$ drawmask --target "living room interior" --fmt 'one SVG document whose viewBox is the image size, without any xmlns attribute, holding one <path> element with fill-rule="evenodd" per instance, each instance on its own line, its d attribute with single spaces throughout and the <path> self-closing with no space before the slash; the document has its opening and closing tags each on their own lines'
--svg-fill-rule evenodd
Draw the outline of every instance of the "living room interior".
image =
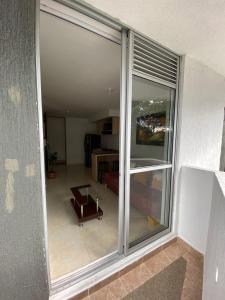
<svg viewBox="0 0 225 300">
<path fill-rule="evenodd" d="M 51 280 L 55 280 L 81 269 L 118 250 L 119 185 L 119 159 L 120 111 L 120 77 L 121 45 L 76 25 L 47 13 L 41 12 L 40 27 L 40 47 L 45 156 L 48 237 Z M 174 97 L 173 91 L 156 84 L 149 85 L 147 81 L 136 77 L 133 86 L 133 93 L 131 127 L 131 169 L 147 165 L 165 164 L 171 160 L 168 149 L 170 145 L 171 114 L 173 113 Z M 170 181 L 168 177 L 170 169 L 132 174 L 131 179 L 130 219 L 129 242 L 135 244 L 150 234 L 153 235 L 167 228 L 169 218 L 165 216 L 169 209 L 164 207 L 169 195 Z M 146 130 L 152 123 L 156 123 L 157 131 L 149 138 L 149 134 Z"/>
<path fill-rule="evenodd" d="M 46 183 L 50 270 L 52 280 L 79 269 L 117 249 L 117 244 L 119 176 L 119 122 L 120 100 L 120 45 L 80 27 L 72 24 L 49 14 L 41 13 L 41 66 L 45 149 Z M 90 213 L 85 202 L 82 208 L 74 199 L 76 192 L 80 194 L 79 200 L 88 196 L 87 202 L 92 204 Z M 80 190 L 72 192 L 70 188 L 82 186 Z"/>
</svg>

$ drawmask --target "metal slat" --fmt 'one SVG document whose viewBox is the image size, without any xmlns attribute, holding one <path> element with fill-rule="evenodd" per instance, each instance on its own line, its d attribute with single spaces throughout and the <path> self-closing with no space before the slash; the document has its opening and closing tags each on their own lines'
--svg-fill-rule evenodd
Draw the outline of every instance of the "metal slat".
<svg viewBox="0 0 225 300">
<path fill-rule="evenodd" d="M 179 59 L 179 55 L 168 48 L 165 48 L 165 47 L 161 45 L 156 42 L 155 42 L 144 36 L 138 33 L 135 33 L 134 36 L 135 36 L 135 40 L 140 40 L 145 43 L 150 44 L 156 48 L 158 50 L 163 51 L 163 52 L 173 56 L 174 57 L 178 59 Z"/>
<path fill-rule="evenodd" d="M 163 77 L 167 78 L 171 80 L 175 80 L 176 82 L 176 76 L 171 76 L 171 75 L 164 72 L 160 72 L 160 70 L 154 69 L 150 67 L 152 66 L 147 66 L 147 67 L 142 65 L 140 62 L 136 63 L 138 62 L 134 62 L 134 65 L 137 67 L 143 68 L 149 71 L 150 72 L 154 72 L 155 74 L 159 74 L 161 76 L 165 76 Z"/>
<path fill-rule="evenodd" d="M 177 66 L 177 63 L 174 62 L 174 63 L 163 58 L 155 54 L 150 51 L 143 48 L 137 45 L 134 45 L 134 53 L 136 50 L 137 49 L 143 53 L 143 52 L 152 57 L 154 57 L 158 60 L 163 62 L 168 65 L 175 67 Z"/>
<path fill-rule="evenodd" d="M 168 68 L 168 66 L 165 62 L 164 66 L 167 70 L 168 69 L 168 71 L 175 71 L 177 69 L 173 70 L 170 70 L 172 69 Z M 152 59 L 151 55 L 148 60 L 151 62 L 152 61 L 151 57 Z M 144 54 L 144 50 L 142 50 L 142 54 Z M 136 59 L 135 59 L 136 62 L 140 60 Z M 134 49 L 134 54 L 136 54 L 136 52 Z M 162 61 L 158 61 L 158 65 L 160 62 Z M 177 67 L 175 66 L 174 66 L 175 68 Z M 140 56 L 142 56 L 141 54 Z M 170 68 L 170 65 L 169 66 Z"/>
<path fill-rule="evenodd" d="M 142 66 L 148 69 L 152 69 L 156 71 L 157 72 L 162 73 L 160 74 L 165 74 L 166 76 L 176 78 L 176 73 L 171 73 L 167 70 L 162 70 L 157 67 L 152 66 L 151 63 L 148 63 L 141 61 L 141 59 L 138 60 L 134 59 L 134 64 L 140 65 L 144 65 Z"/>
<path fill-rule="evenodd" d="M 173 83 L 168 81 L 168 80 L 163 79 L 150 74 L 148 74 L 142 71 L 138 70 L 133 70 L 132 73 L 134 75 L 141 78 L 152 81 L 159 83 L 159 84 L 164 85 L 170 87 L 174 89 L 176 89 L 177 85 L 177 83 Z"/>
<path fill-rule="evenodd" d="M 153 77 L 157 79 L 157 78 L 169 83 L 176 84 L 177 82 L 177 78 L 178 58 L 172 53 L 163 49 L 158 46 L 156 47 L 154 43 L 141 38 L 140 36 L 134 35 L 133 54 L 133 71 L 139 72 Z"/>
<path fill-rule="evenodd" d="M 148 74 L 150 73 L 154 75 L 155 76 L 159 75 L 160 77 L 161 75 L 161 78 L 167 79 L 173 82 L 175 82 L 177 81 L 169 76 L 164 75 L 159 73 L 160 72 L 154 72 L 156 71 L 149 69 L 151 68 L 146 68 L 141 66 L 135 62 L 134 61 L 133 67 L 134 65 L 134 69 L 141 69 L 142 72 L 147 72 Z"/>
<path fill-rule="evenodd" d="M 143 56 L 137 55 L 139 54 L 134 54 L 134 60 L 138 60 L 143 62 L 144 63 L 149 65 L 149 64 L 153 65 L 153 67 L 161 69 L 163 71 L 165 71 L 173 75 L 176 75 L 177 74 L 176 69 L 172 70 L 167 68 L 168 67 L 158 66 L 160 65 L 147 59 L 142 57 Z"/>
<path fill-rule="evenodd" d="M 150 44 L 148 44 L 137 39 L 135 40 L 135 44 L 137 44 L 142 47 L 147 49 L 156 54 L 162 56 L 166 59 L 173 60 L 171 61 L 177 62 L 177 58 L 168 54 L 163 52 L 163 51 L 158 50 L 153 46 Z"/>
<path fill-rule="evenodd" d="M 152 75 L 156 77 L 158 77 L 173 83 L 176 83 L 176 80 L 169 78 L 171 77 L 165 76 L 160 74 L 145 68 L 138 65 L 134 64 L 134 68 L 137 70 L 141 70 L 139 71 Z"/>
<path fill-rule="evenodd" d="M 154 64 L 159 65 L 162 67 L 163 67 L 167 68 L 176 72 L 177 68 L 177 67 L 172 66 L 168 66 L 168 65 L 144 53 L 138 50 L 135 50 L 135 54 L 137 54 L 141 56 L 145 59 L 149 61 L 152 61 Z"/>
</svg>

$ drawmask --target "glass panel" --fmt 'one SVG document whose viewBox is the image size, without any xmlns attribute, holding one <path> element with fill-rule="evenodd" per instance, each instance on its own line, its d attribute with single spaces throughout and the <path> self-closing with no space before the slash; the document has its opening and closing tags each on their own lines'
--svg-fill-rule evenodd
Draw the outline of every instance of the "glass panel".
<svg viewBox="0 0 225 300">
<path fill-rule="evenodd" d="M 169 210 L 170 188 L 171 168 L 165 169 L 131 174 L 130 179 L 130 217 L 129 240 L 130 246 L 148 238 L 168 228 L 169 224 Z"/>
<path fill-rule="evenodd" d="M 43 111 L 45 126 L 44 136 L 46 168 L 46 193 L 48 220 L 48 235 L 50 274 L 52 280 L 56 280 L 73 272 L 77 272 L 79 280 L 85 278 L 118 254 L 118 239 L 121 235 L 121 229 L 118 225 L 118 219 L 122 219 L 122 211 L 118 209 L 123 196 L 119 186 L 119 162 L 121 153 L 120 132 L 120 110 L 120 89 L 125 89 L 120 83 L 121 55 L 121 45 L 81 27 L 49 14 L 41 13 L 41 23 L 40 30 L 41 46 L 40 53 L 41 58 Z M 50 128 L 49 126 L 49 116 L 57 116 L 63 116 L 65 128 L 54 123 Z M 107 113 L 112 110 L 116 113 L 112 116 Z M 55 164 L 57 156 L 61 163 Z M 95 77 L 95 70 L 99 75 Z M 60 133 L 64 134 L 60 140 Z M 66 149 L 66 154 L 61 152 Z"/>
<path fill-rule="evenodd" d="M 133 88 L 132 105 L 131 128 L 131 168 L 165 164 L 172 162 L 172 147 L 173 125 L 175 90 L 169 87 L 140 78 L 136 76 L 133 76 Z"/>
</svg>

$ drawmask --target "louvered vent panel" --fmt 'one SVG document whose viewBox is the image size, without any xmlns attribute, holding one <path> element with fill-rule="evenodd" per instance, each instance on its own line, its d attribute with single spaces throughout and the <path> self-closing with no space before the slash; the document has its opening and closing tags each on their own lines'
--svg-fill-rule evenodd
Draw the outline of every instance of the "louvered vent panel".
<svg viewBox="0 0 225 300">
<path fill-rule="evenodd" d="M 159 46 L 154 44 L 139 36 L 135 35 L 134 38 L 134 49 L 133 66 L 133 70 L 155 77 L 173 84 L 176 84 L 177 78 L 177 74 L 178 60 L 177 56 L 164 49 Z"/>
</svg>

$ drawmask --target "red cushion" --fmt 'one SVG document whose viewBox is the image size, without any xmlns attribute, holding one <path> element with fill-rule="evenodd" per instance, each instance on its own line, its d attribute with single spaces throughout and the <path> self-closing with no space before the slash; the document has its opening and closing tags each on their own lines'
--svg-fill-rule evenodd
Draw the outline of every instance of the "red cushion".
<svg viewBox="0 0 225 300">
<path fill-rule="evenodd" d="M 104 182 L 110 190 L 111 189 L 114 193 L 118 194 L 119 192 L 119 173 L 117 172 L 108 172 L 104 174 Z"/>
</svg>

